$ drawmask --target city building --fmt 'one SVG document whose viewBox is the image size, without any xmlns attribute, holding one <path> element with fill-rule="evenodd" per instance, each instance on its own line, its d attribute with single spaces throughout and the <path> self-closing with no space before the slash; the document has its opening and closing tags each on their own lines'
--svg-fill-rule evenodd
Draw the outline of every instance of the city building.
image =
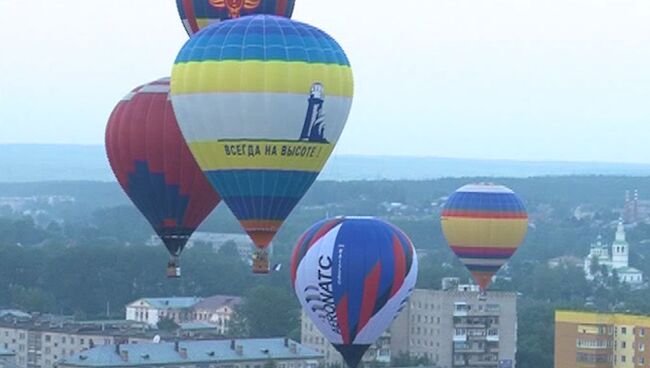
<svg viewBox="0 0 650 368">
<path fill-rule="evenodd" d="M 146 343 L 154 341 L 198 340 L 213 339 L 222 337 L 221 329 L 216 325 L 205 322 L 195 322 L 181 323 L 178 329 L 171 331 L 161 330 L 151 326 L 145 322 L 120 320 L 112 321 L 76 321 L 69 317 L 36 314 L 32 315 L 17 311 L 10 314 L 6 313 L 0 319 L 0 356 L 4 352 L 11 352 L 13 355 L 10 363 L 16 366 L 8 368 L 52 368 L 57 361 L 62 359 L 99 346 L 112 346 L 118 344 Z"/>
<path fill-rule="evenodd" d="M 554 368 L 561 368 L 623 368 L 650 367 L 650 317 L 622 314 L 611 314 L 588 312 L 566 311 L 555 311 L 555 347 Z"/>
<path fill-rule="evenodd" d="M 409 302 L 392 324 L 388 331 L 372 346 L 363 358 L 363 362 L 390 362 L 403 355 L 407 355 L 413 358 L 421 358 L 440 368 L 472 367 L 515 368 L 515 362 L 517 327 L 516 294 L 509 292 L 488 292 L 486 298 L 479 298 L 480 293 L 473 287 L 445 280 L 446 290 L 433 290 L 415 289 L 410 297 Z M 303 313 L 302 320 L 301 343 L 322 353 L 326 364 L 331 365 L 342 364 L 342 359 L 338 353 L 326 340 L 307 316 Z"/>
<path fill-rule="evenodd" d="M 189 297 L 155 298 L 145 298 L 139 299 L 131 303 L 126 306 L 126 320 L 135 321 L 146 323 L 151 326 L 156 326 L 160 320 L 164 318 L 173 320 L 176 323 L 181 325 L 191 323 L 203 322 L 211 324 L 220 334 L 225 335 L 228 331 L 230 321 L 234 313 L 234 308 L 242 302 L 241 297 L 222 295 L 216 295 L 207 298 Z"/>
<path fill-rule="evenodd" d="M 8 309 L 2 309 L 4 310 L 0 310 L 0 319 L 6 318 L 10 318 L 27 319 L 31 318 L 31 315 L 22 311 L 18 310 Z"/>
<path fill-rule="evenodd" d="M 286 338 L 272 338 L 268 339 L 207 340 L 201 341 L 185 341 L 166 343 L 124 344 L 112 346 L 101 346 L 64 358 L 56 364 L 57 368 L 96 368 L 100 367 L 125 368 L 138 367 L 201 368 L 205 367 L 216 368 L 262 368 L 270 364 L 278 368 L 317 368 L 322 359 L 322 355 L 315 351 Z"/>
<path fill-rule="evenodd" d="M 175 324 L 194 321 L 193 314 L 193 307 L 199 303 L 202 299 L 195 297 L 173 297 L 169 298 L 141 298 L 131 303 L 126 306 L 126 320 L 133 321 L 143 322 L 155 327 L 162 318 L 174 320 Z"/>
<path fill-rule="evenodd" d="M 602 242 L 602 238 L 599 236 L 596 242 L 591 244 L 590 252 L 584 260 L 584 269 L 585 275 L 588 280 L 594 280 L 602 271 L 603 267 L 607 270 L 608 275 L 612 275 L 615 270 L 620 282 L 626 283 L 635 286 L 643 285 L 643 276 L 642 272 L 635 268 L 629 266 L 629 254 L 630 244 L 626 241 L 625 228 L 621 219 L 618 224 L 614 242 L 611 245 L 611 255 L 607 246 Z"/>
<path fill-rule="evenodd" d="M 206 322 L 217 327 L 218 332 L 223 335 L 227 334 L 231 319 L 233 315 L 236 306 L 242 303 L 242 298 L 232 296 L 216 295 L 202 300 L 193 307 L 193 314 L 194 320 L 201 322 Z"/>
<path fill-rule="evenodd" d="M 625 192 L 625 203 L 622 212 L 623 219 L 626 224 L 636 224 L 642 222 L 648 223 L 650 216 L 650 200 L 641 200 L 639 197 L 639 192 L 636 188 L 631 196 L 630 190 Z"/>
<path fill-rule="evenodd" d="M 0 368 L 15 368 L 15 352 L 6 350 L 1 347 L 0 348 Z"/>
<path fill-rule="evenodd" d="M 547 261 L 548 267 L 552 269 L 557 268 L 573 267 L 578 268 L 582 268 L 584 264 L 584 260 L 578 257 L 570 256 L 561 256 L 559 257 L 553 258 Z"/>
<path fill-rule="evenodd" d="M 32 318 L 28 319 L 0 318 L 0 348 L 15 354 L 12 362 L 19 368 L 52 368 L 55 362 L 63 358 L 100 345 L 110 345 L 123 342 L 150 342 L 158 331 L 146 330 L 146 324 L 121 321 L 77 322 L 60 319 L 54 321 L 43 318 Z"/>
<path fill-rule="evenodd" d="M 517 325 L 516 294 L 509 292 L 488 292 L 486 297 L 479 298 L 480 291 L 468 291 L 467 287 L 460 285 L 457 289 L 441 290 L 431 290 L 415 289 L 407 306 L 396 320 L 391 329 L 391 350 L 393 354 L 407 353 L 412 356 L 425 358 L 441 368 L 470 367 L 515 368 L 515 362 Z"/>
</svg>

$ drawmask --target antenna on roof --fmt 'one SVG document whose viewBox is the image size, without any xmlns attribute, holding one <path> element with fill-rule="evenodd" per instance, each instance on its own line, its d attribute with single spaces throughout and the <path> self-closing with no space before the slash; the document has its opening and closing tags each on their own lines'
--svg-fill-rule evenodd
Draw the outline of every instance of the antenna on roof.
<svg viewBox="0 0 650 368">
<path fill-rule="evenodd" d="M 155 335 L 153 339 L 153 343 L 156 343 L 157 344 L 161 342 L 161 336 L 159 335 Z"/>
</svg>

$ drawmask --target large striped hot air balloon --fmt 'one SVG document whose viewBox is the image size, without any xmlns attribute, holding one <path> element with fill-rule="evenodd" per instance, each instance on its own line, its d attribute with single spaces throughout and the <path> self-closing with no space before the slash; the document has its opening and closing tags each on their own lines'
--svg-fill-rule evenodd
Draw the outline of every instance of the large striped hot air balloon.
<svg viewBox="0 0 650 368">
<path fill-rule="evenodd" d="M 169 98 L 169 79 L 162 79 L 135 89 L 118 103 L 111 115 L 106 130 L 106 149 L 110 163 L 119 183 L 129 197 L 146 218 L 160 237 L 171 255 L 167 273 L 171 277 L 180 277 L 180 268 L 178 259 L 190 236 L 200 224 L 218 204 L 220 199 L 194 160 L 180 132 Z"/>
<path fill-rule="evenodd" d="M 178 12 L 185 28 L 188 34 L 191 36 L 209 25 L 225 20 L 249 15 L 260 14 L 267 14 L 287 17 L 291 17 L 295 4 L 295 0 L 176 0 Z"/>
<path fill-rule="evenodd" d="M 335 40 L 317 28 L 282 17 L 263 15 L 255 15 L 212 25 L 189 40 L 179 53 L 172 74 L 172 103 L 183 134 L 200 166 L 256 245 L 253 268 L 255 273 L 266 273 L 270 270 L 267 248 L 284 221 L 315 180 L 329 157 L 344 128 L 351 106 L 353 90 L 352 72 L 347 57 Z"/>
<path fill-rule="evenodd" d="M 527 213 L 523 203 L 516 193 L 504 186 L 489 184 L 473 184 L 463 186 L 451 195 L 447 201 L 442 212 L 441 220 L 443 233 L 450 247 L 468 269 L 483 292 L 488 287 L 494 275 L 510 258 L 515 252 L 523 240 L 527 231 L 528 221 Z"/>
<path fill-rule="evenodd" d="M 350 368 L 356 367 L 369 346 L 378 339 L 400 312 L 415 285 L 417 278 L 417 257 L 411 241 L 400 229 L 384 221 L 373 218 L 344 217 L 321 221 L 314 225 L 301 236 L 293 252 L 291 268 L 292 285 L 304 310 L 319 330 L 341 354 Z"/>
</svg>

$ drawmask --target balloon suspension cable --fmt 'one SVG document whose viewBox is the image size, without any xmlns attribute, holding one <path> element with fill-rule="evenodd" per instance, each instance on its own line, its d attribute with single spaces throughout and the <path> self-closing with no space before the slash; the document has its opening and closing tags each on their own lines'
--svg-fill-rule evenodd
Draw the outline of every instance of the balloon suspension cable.
<svg viewBox="0 0 650 368">
<path fill-rule="evenodd" d="M 176 256 L 172 255 L 169 260 L 167 266 L 166 274 L 168 278 L 180 278 L 181 276 L 180 259 Z"/>
</svg>

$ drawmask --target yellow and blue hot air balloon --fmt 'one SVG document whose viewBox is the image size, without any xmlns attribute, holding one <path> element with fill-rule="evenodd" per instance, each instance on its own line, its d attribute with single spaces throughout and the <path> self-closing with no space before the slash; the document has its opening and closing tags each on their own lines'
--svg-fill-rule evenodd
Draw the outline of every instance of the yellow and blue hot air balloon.
<svg viewBox="0 0 650 368">
<path fill-rule="evenodd" d="M 344 128 L 352 104 L 353 86 L 352 70 L 345 53 L 335 40 L 317 28 L 282 17 L 267 15 L 255 15 L 211 25 L 189 40 L 180 51 L 172 72 L 172 103 L 183 134 L 197 162 L 258 248 L 254 260 L 254 272 L 268 273 L 268 256 L 266 249 L 284 221 L 315 180 L 329 157 Z"/>
<path fill-rule="evenodd" d="M 488 287 L 494 274 L 507 262 L 523 241 L 527 231 L 528 221 L 528 216 L 522 200 L 510 189 L 502 185 L 484 184 L 472 184 L 461 187 L 449 197 L 443 209 L 441 219 L 443 233 L 450 247 L 468 269 L 483 292 Z"/>
</svg>

